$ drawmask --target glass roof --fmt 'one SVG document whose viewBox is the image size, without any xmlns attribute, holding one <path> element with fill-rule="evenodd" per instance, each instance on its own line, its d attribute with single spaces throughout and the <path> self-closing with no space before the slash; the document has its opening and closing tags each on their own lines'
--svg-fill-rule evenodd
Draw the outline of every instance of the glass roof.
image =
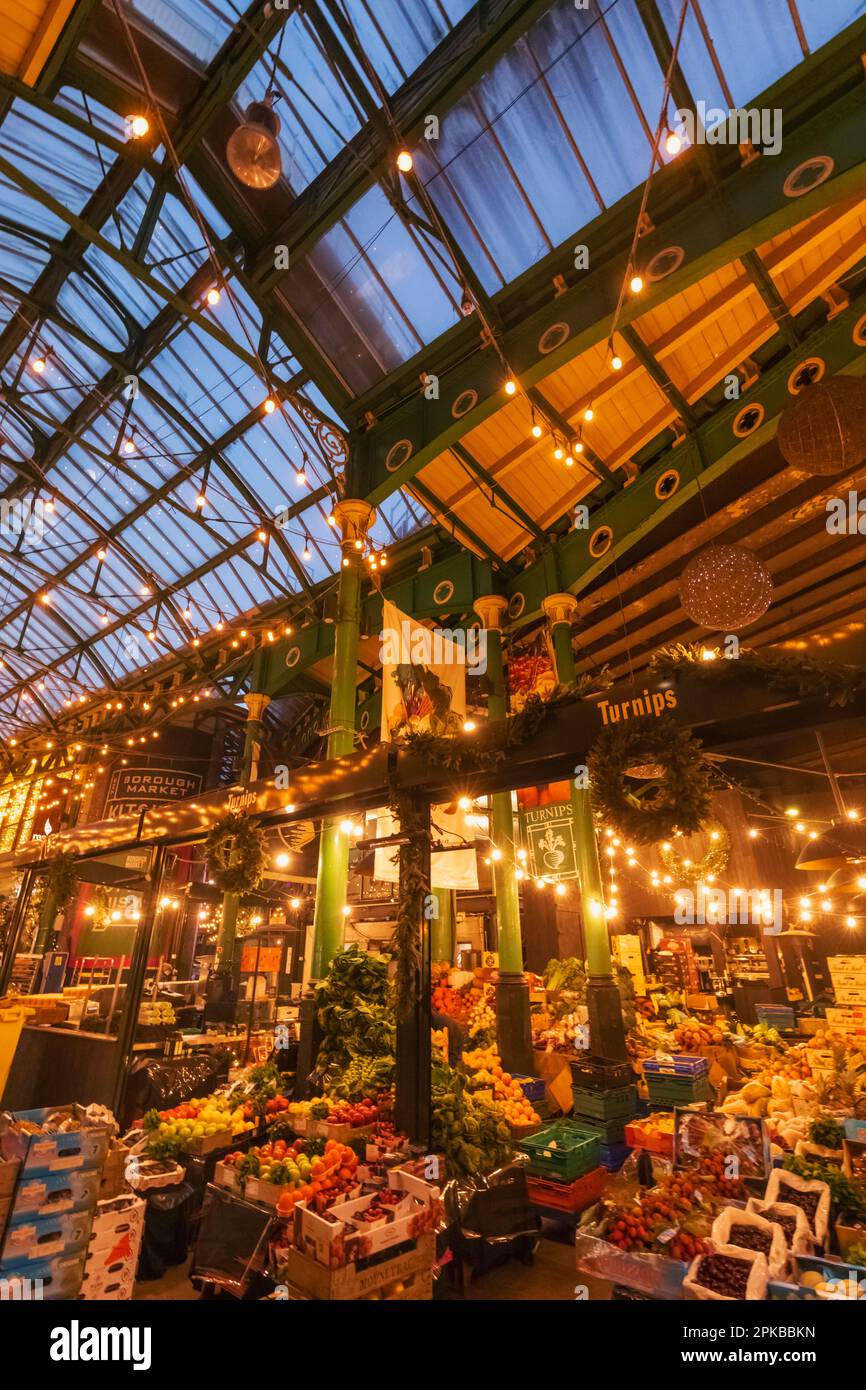
<svg viewBox="0 0 866 1390">
<path fill-rule="evenodd" d="M 329 447 L 335 380 L 349 397 L 365 394 L 461 319 L 462 276 L 408 181 L 366 176 L 363 192 L 257 304 L 254 287 L 212 258 L 225 241 L 241 260 L 240 191 L 206 179 L 201 161 L 178 182 L 160 145 L 136 164 L 124 155 L 127 116 L 65 84 L 52 112 L 15 96 L 0 115 L 0 471 L 6 503 L 19 502 L 0 527 L 0 734 L 95 687 L 111 686 L 236 616 L 275 600 L 299 600 L 338 569 L 339 550 L 328 520 L 340 462 Z M 412 154 L 426 197 L 486 292 L 494 296 L 646 178 L 661 92 L 661 69 L 634 0 L 610 0 L 584 11 L 558 0 L 441 117 L 437 139 L 420 140 Z M 312 200 L 331 163 L 472 8 L 468 0 L 325 0 L 313 11 L 294 6 L 227 101 L 237 114 L 273 89 L 284 169 L 280 221 L 294 200 Z M 745 0 L 730 5 L 691 0 L 680 63 L 692 96 L 711 104 L 746 103 L 866 10 L 866 0 Z M 190 67 L 189 96 L 219 88 L 224 53 L 252 30 L 234 0 L 127 0 L 139 21 Z M 384 545 L 430 521 L 418 502 L 399 492 L 379 508 L 375 539 Z M 270 203 L 247 200 L 242 206 L 267 238 Z M 675 33 L 681 0 L 657 0 L 664 23 Z M 277 387 L 282 404 L 268 416 L 263 401 Z M 80 236 L 74 216 L 85 216 L 96 232 Z M 193 317 L 171 300 L 194 298 Z M 272 519 L 288 507 L 292 516 L 280 527 Z"/>
</svg>

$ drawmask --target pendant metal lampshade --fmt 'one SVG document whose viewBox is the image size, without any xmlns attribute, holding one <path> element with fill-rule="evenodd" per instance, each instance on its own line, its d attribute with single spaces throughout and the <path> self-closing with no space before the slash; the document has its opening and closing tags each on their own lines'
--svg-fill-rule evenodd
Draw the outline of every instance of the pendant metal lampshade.
<svg viewBox="0 0 866 1390">
<path fill-rule="evenodd" d="M 679 591 L 682 607 L 693 622 L 705 628 L 730 632 L 745 626 L 763 616 L 772 601 L 773 589 L 771 577 L 759 558 L 746 548 L 738 545 L 712 545 L 690 559 L 680 579 Z"/>
<path fill-rule="evenodd" d="M 260 190 L 274 187 L 282 172 L 280 148 L 277 138 L 281 123 L 273 110 L 271 96 L 263 101 L 251 103 L 246 112 L 244 120 L 233 133 L 227 142 L 226 153 L 228 164 L 236 178 L 247 187 Z"/>
<path fill-rule="evenodd" d="M 814 841 L 808 841 L 801 850 L 795 866 L 798 869 L 816 871 L 831 871 L 848 867 L 852 874 L 857 874 L 857 865 L 866 865 L 866 823 L 853 824 L 841 823 L 824 830 Z"/>
</svg>

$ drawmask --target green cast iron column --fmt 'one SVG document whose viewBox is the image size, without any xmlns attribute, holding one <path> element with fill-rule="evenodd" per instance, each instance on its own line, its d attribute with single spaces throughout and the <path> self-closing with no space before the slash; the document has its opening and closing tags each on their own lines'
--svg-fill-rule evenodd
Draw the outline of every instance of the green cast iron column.
<svg viewBox="0 0 866 1390">
<path fill-rule="evenodd" d="M 496 902 L 499 966 L 497 990 L 497 1024 L 500 1052 L 507 1070 L 532 1074 L 532 1049 L 528 986 L 523 975 L 523 955 L 518 884 L 516 875 L 514 818 L 510 791 L 491 795 L 491 839 L 498 856 L 493 862 L 493 878 Z M 507 609 L 507 600 L 497 595 L 488 595 L 475 600 L 474 608 L 483 625 L 486 643 L 486 674 L 489 685 L 488 716 L 491 721 L 505 719 L 507 711 L 503 666 L 501 625 Z"/>
<path fill-rule="evenodd" d="M 626 1058 L 626 1050 L 619 992 L 614 981 L 609 936 L 604 906 L 603 886 L 589 789 L 576 786 L 572 777 L 571 796 L 576 862 L 580 885 L 584 936 L 589 978 L 588 995 L 591 1046 L 594 1053 L 613 1058 Z M 562 685 L 572 684 L 576 674 L 571 639 L 571 622 L 578 605 L 573 595 L 566 593 L 549 595 L 541 604 L 550 625 L 554 649 L 557 680 Z"/>
<path fill-rule="evenodd" d="M 430 926 L 431 944 L 431 960 L 437 963 L 446 961 L 450 964 L 454 963 L 455 944 L 454 935 L 455 912 L 452 890 L 443 888 L 432 888 L 431 892 L 436 901 L 437 906 L 436 915 L 431 918 Z"/>
<path fill-rule="evenodd" d="M 334 661 L 327 757 L 332 758 L 351 753 L 354 748 L 358 646 L 360 631 L 361 574 L 364 538 L 376 514 L 365 501 L 346 498 L 335 506 L 334 515 L 342 533 L 342 553 L 334 647 Z M 349 844 L 340 827 L 340 817 L 330 817 L 323 823 L 320 842 L 315 905 L 311 976 L 315 981 L 323 977 L 335 952 L 342 945 L 347 887 Z"/>
<path fill-rule="evenodd" d="M 248 712 L 244 733 L 244 745 L 241 781 L 245 786 L 258 778 L 260 749 L 263 737 L 262 717 L 271 697 L 265 694 L 252 691 L 243 696 Z M 227 892 L 223 894 L 221 921 L 215 952 L 215 964 L 217 969 L 226 974 L 233 966 L 236 946 L 237 919 L 240 899 L 239 894 Z M 253 671 L 253 681 L 257 681 L 259 673 L 257 665 Z"/>
</svg>

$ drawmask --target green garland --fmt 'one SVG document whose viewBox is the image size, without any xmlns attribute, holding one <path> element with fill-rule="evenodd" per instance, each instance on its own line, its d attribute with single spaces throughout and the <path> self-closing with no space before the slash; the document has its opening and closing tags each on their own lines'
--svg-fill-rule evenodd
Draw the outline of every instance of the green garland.
<svg viewBox="0 0 866 1390">
<path fill-rule="evenodd" d="M 425 818 L 410 797 L 395 791 L 392 795 L 391 813 L 399 823 L 400 834 L 409 836 L 409 844 L 400 848 L 400 896 L 396 919 L 389 947 L 395 958 L 395 1005 L 398 1019 L 407 1019 L 418 1000 L 421 961 L 420 950 L 420 926 L 430 888 L 429 878 L 424 871 L 425 848 L 424 844 Z"/>
<path fill-rule="evenodd" d="M 457 774 L 469 774 L 487 771 L 499 765 L 513 752 L 530 743 L 546 724 L 554 711 L 572 706 L 584 697 L 590 689 L 600 689 L 597 683 L 586 677 L 571 685 L 556 687 L 548 699 L 531 693 L 520 712 L 486 726 L 484 743 L 474 744 L 460 738 L 423 732 L 413 733 L 399 739 L 399 747 L 422 757 L 429 765 Z"/>
<path fill-rule="evenodd" d="M 48 870 L 44 877 L 44 891 L 42 897 L 43 902 L 51 898 L 53 902 L 55 914 L 63 912 L 77 894 L 79 884 L 75 874 L 76 856 L 71 853 L 60 853 L 48 862 Z"/>
<path fill-rule="evenodd" d="M 703 647 L 696 645 L 677 644 L 657 650 L 652 659 L 650 669 L 662 679 L 685 674 L 712 681 L 740 679 L 744 673 L 763 679 L 772 688 L 786 694 L 822 698 L 830 704 L 843 707 L 858 697 L 866 694 L 866 669 L 838 662 L 816 660 L 810 657 L 771 651 L 761 652 L 741 647 L 737 658 L 719 657 L 709 662 L 702 657 Z"/>
<path fill-rule="evenodd" d="M 255 890 L 262 880 L 265 862 L 265 836 L 261 828 L 240 814 L 232 813 L 224 816 L 213 825 L 205 841 L 205 850 L 208 874 L 222 891 L 242 895 Z"/>
<path fill-rule="evenodd" d="M 692 884 L 705 883 L 710 876 L 718 876 L 726 868 L 730 853 L 730 838 L 725 827 L 719 821 L 708 821 L 700 828 L 710 839 L 710 844 L 701 859 L 687 864 L 684 859 L 669 842 L 664 842 L 659 849 L 659 856 L 664 868 L 682 884 Z"/>
<path fill-rule="evenodd" d="M 677 829 L 689 834 L 697 831 L 708 816 L 710 805 L 710 783 L 708 765 L 699 742 L 671 718 L 663 716 L 651 724 L 627 725 L 609 725 L 602 729 L 587 758 L 593 805 L 605 823 L 617 829 L 628 838 L 644 844 L 670 838 Z M 648 784 L 641 798 L 631 790 L 626 780 L 626 768 L 643 763 L 657 764 L 663 769 L 661 779 Z"/>
</svg>

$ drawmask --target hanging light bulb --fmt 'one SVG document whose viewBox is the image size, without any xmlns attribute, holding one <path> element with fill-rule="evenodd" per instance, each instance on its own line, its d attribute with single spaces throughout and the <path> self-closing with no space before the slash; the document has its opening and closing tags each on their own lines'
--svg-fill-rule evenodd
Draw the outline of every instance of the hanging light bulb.
<svg viewBox="0 0 866 1390">
<path fill-rule="evenodd" d="M 147 135 L 150 129 L 150 123 L 147 117 L 141 114 L 136 114 L 128 118 L 128 130 L 130 138 L 142 139 Z"/>
<path fill-rule="evenodd" d="M 260 190 L 273 187 L 280 177 L 282 170 L 280 148 L 277 137 L 280 129 L 280 122 L 273 110 L 273 97 L 269 92 L 264 101 L 251 103 L 247 109 L 243 121 L 230 136 L 226 148 L 227 161 L 234 176 L 247 187 Z"/>
<path fill-rule="evenodd" d="M 616 353 L 612 353 L 610 359 L 610 365 L 613 371 L 621 371 L 623 364 L 622 358 Z"/>
<path fill-rule="evenodd" d="M 97 560 L 101 562 L 105 560 L 106 556 L 106 552 L 104 548 L 100 548 L 96 553 Z"/>
<path fill-rule="evenodd" d="M 557 446 L 554 450 L 553 456 L 557 461 L 561 461 L 564 456 L 564 451 L 561 447 Z"/>
<path fill-rule="evenodd" d="M 644 287 L 644 282 L 642 277 L 638 274 L 634 274 L 631 278 L 629 284 L 629 288 L 632 294 L 640 294 Z"/>
<path fill-rule="evenodd" d="M 543 431 L 541 426 L 537 422 L 533 424 L 531 431 L 533 437 L 537 439 L 541 438 Z"/>
<path fill-rule="evenodd" d="M 586 422 L 591 422 L 594 417 L 594 411 L 592 406 L 590 403 L 585 409 L 583 417 Z"/>
<path fill-rule="evenodd" d="M 268 397 L 264 402 L 263 407 L 265 413 L 269 415 L 274 413 L 276 409 L 276 403 L 272 397 Z"/>
<path fill-rule="evenodd" d="M 680 152 L 683 147 L 683 139 L 678 133 L 668 129 L 665 136 L 664 143 L 665 150 L 669 155 L 674 156 Z"/>
<path fill-rule="evenodd" d="M 565 457 L 565 463 L 567 467 L 573 467 L 574 463 L 574 457 L 570 454 Z"/>
<path fill-rule="evenodd" d="M 122 449 L 125 454 L 129 455 L 135 452 L 136 446 L 133 438 L 131 436 L 124 439 L 122 445 Z"/>
<path fill-rule="evenodd" d="M 407 149 L 403 149 L 398 152 L 396 159 L 396 164 L 401 173 L 408 173 L 412 171 L 414 162 L 412 154 Z"/>
<path fill-rule="evenodd" d="M 304 549 L 302 553 L 302 557 L 304 561 L 309 561 L 311 558 L 311 552 L 308 540 L 305 540 L 305 544 Z"/>
<path fill-rule="evenodd" d="M 221 297 L 221 291 L 215 286 L 209 289 L 206 296 L 207 304 L 213 307 L 219 304 Z"/>
<path fill-rule="evenodd" d="M 296 471 L 296 482 L 298 486 L 304 486 L 307 481 L 307 475 L 303 466 Z"/>
<path fill-rule="evenodd" d="M 517 384 L 513 378 L 509 377 L 504 384 L 505 395 L 512 396 L 517 392 Z"/>
<path fill-rule="evenodd" d="M 40 356 L 35 358 L 31 364 L 32 371 L 39 376 L 44 373 L 47 366 L 47 362 L 45 357 Z"/>
</svg>

